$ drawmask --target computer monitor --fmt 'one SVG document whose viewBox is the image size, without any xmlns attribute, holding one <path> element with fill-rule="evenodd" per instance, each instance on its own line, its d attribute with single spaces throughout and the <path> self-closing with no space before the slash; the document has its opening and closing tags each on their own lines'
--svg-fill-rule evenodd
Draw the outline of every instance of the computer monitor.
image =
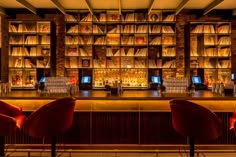
<svg viewBox="0 0 236 157">
<path fill-rule="evenodd" d="M 82 84 L 87 84 L 91 83 L 91 76 L 82 76 L 81 81 Z"/>
<path fill-rule="evenodd" d="M 46 79 L 47 78 L 43 76 L 43 77 L 40 78 L 39 83 L 45 83 Z"/>
<path fill-rule="evenodd" d="M 155 84 L 161 84 L 161 80 L 160 76 L 151 76 L 151 82 Z"/>
<path fill-rule="evenodd" d="M 200 76 L 192 76 L 192 78 L 191 79 L 193 84 L 202 84 L 202 81 Z"/>
<path fill-rule="evenodd" d="M 235 74 L 233 72 L 231 75 L 231 80 L 234 81 L 235 79 Z"/>
</svg>

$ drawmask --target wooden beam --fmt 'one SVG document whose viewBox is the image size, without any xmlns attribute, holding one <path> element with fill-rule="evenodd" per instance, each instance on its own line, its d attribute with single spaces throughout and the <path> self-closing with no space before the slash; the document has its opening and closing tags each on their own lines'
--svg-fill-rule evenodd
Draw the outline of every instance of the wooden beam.
<svg viewBox="0 0 236 157">
<path fill-rule="evenodd" d="M 62 12 L 65 16 L 66 13 L 64 8 L 58 0 L 51 0 L 51 2 L 55 5 L 57 9 L 61 11 L 61 14 Z"/>
<path fill-rule="evenodd" d="M 93 10 L 88 0 L 84 0 L 91 14 L 93 15 Z"/>
<path fill-rule="evenodd" d="M 186 5 L 190 0 L 182 0 L 180 4 L 177 6 L 175 14 L 176 16 L 180 11 L 181 13 L 181 11 Z"/>
<path fill-rule="evenodd" d="M 15 0 L 23 6 L 30 11 L 35 14 L 37 14 L 36 8 L 28 2 L 25 0 Z"/>
<path fill-rule="evenodd" d="M 6 15 L 5 8 L 4 8 L 0 6 L 0 16 L 5 16 Z"/>
<path fill-rule="evenodd" d="M 216 7 L 225 0 L 215 0 L 211 3 L 204 9 L 203 14 L 204 15 L 205 15 L 215 8 Z"/>
<path fill-rule="evenodd" d="M 119 13 L 121 16 L 121 0 L 119 0 Z"/>
<path fill-rule="evenodd" d="M 151 0 L 151 2 L 149 6 L 148 12 L 148 16 L 150 14 L 154 4 L 155 0 Z"/>
</svg>

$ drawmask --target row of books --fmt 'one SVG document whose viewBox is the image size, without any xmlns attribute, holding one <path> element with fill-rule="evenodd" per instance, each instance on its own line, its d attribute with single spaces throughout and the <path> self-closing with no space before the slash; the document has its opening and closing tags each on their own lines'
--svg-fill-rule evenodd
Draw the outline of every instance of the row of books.
<svg viewBox="0 0 236 157">
<path fill-rule="evenodd" d="M 27 44 L 25 45 L 30 44 L 28 45 L 37 44 L 50 44 L 50 36 L 46 35 L 36 36 L 26 36 L 25 40 L 23 37 L 24 36 L 13 36 L 11 35 L 9 39 L 9 44 Z"/>
<path fill-rule="evenodd" d="M 190 68 L 231 68 L 231 61 L 227 59 L 222 59 L 218 60 L 211 58 L 198 58 L 195 60 L 191 60 L 190 64 Z"/>
<path fill-rule="evenodd" d="M 215 25 L 210 25 L 204 24 L 206 25 L 199 24 L 201 25 L 197 25 L 192 29 L 191 33 L 216 33 L 217 30 L 217 33 L 224 33 L 222 34 L 226 33 L 230 33 L 231 32 L 230 29 L 230 25 L 221 25 L 216 28 L 215 29 Z"/>
<path fill-rule="evenodd" d="M 9 62 L 9 67 L 12 68 L 12 67 L 17 68 L 49 68 L 50 66 L 50 62 L 49 58 L 37 58 L 35 62 L 34 60 L 28 58 L 24 58 L 24 59 L 20 57 L 18 58 L 10 59 Z"/>
<path fill-rule="evenodd" d="M 36 24 L 28 23 L 13 23 L 15 24 L 10 24 L 9 27 L 9 32 L 19 33 L 20 32 L 24 32 L 28 33 L 26 32 L 30 33 L 34 32 L 37 33 L 35 32 L 44 33 L 49 33 L 50 31 L 50 23 L 37 23 L 37 26 Z"/>
<path fill-rule="evenodd" d="M 50 56 L 50 47 L 32 47 L 28 48 L 24 47 L 12 47 L 11 51 L 10 56 Z"/>
<path fill-rule="evenodd" d="M 139 26 L 131 25 L 125 25 L 121 27 L 118 25 L 113 26 L 113 27 L 106 31 L 106 27 L 104 26 L 105 25 L 101 26 L 94 24 L 95 25 L 88 24 L 85 24 L 81 25 L 73 25 L 68 28 L 67 33 L 90 33 L 99 34 L 112 33 L 121 33 L 119 32 L 126 33 L 148 33 L 148 25 L 137 25 Z M 169 25 L 149 25 L 149 33 L 173 33 L 176 31 Z"/>
<path fill-rule="evenodd" d="M 125 48 L 121 47 L 123 48 L 118 48 L 114 49 L 110 48 L 106 48 L 106 50 L 104 51 L 106 54 L 106 56 L 147 56 L 148 52 L 148 49 L 146 48 L 135 48 L 137 49 L 133 48 Z M 66 48 L 65 55 L 68 56 L 92 56 L 92 48 L 90 47 L 81 47 L 79 48 L 75 46 L 70 46 Z M 163 57 L 168 56 L 174 56 L 176 55 L 176 51 L 174 47 L 163 47 L 162 51 L 162 55 Z M 161 54 L 157 53 L 157 57 L 161 56 L 159 55 Z"/>
<path fill-rule="evenodd" d="M 164 16 L 160 13 L 162 12 L 153 12 L 148 16 L 147 14 L 143 13 L 125 13 L 121 15 L 120 16 L 118 12 L 116 13 L 110 13 L 104 14 L 106 13 L 101 13 L 98 15 L 93 15 L 89 13 L 84 16 L 81 14 L 83 17 L 80 18 L 78 15 L 73 16 L 73 15 L 68 14 L 65 16 L 65 20 L 69 22 L 92 22 L 90 21 L 99 22 L 104 22 L 108 21 L 113 22 L 117 22 L 121 21 L 128 22 L 144 22 L 149 21 L 153 22 L 162 21 L 175 21 L 175 14 L 169 13 L 168 15 Z"/>
</svg>

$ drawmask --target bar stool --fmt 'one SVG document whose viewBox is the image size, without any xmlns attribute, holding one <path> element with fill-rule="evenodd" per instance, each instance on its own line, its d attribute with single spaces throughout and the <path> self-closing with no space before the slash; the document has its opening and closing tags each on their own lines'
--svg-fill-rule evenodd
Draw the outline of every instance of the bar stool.
<svg viewBox="0 0 236 157">
<path fill-rule="evenodd" d="M 172 119 L 172 125 L 176 132 L 177 132 L 183 136 L 189 138 L 190 150 L 190 157 L 194 157 L 194 147 L 195 141 L 200 142 L 208 142 L 214 140 L 219 137 L 222 133 L 222 124 L 221 120 L 217 117 L 217 115 L 212 112 L 211 111 L 204 107 L 189 101 L 185 100 L 173 100 L 169 102 L 171 103 L 170 104 Z"/>
<path fill-rule="evenodd" d="M 2 101 L 0 101 L 0 127 L 1 125 L 0 134 L 0 155 L 1 157 L 5 155 L 5 136 L 9 136 L 10 135 L 21 128 L 23 124 L 25 117 L 22 112 L 22 108 L 17 106 L 12 105 Z"/>
<path fill-rule="evenodd" d="M 62 98 L 51 102 L 41 107 L 37 110 L 30 114 L 29 117 L 25 120 L 24 127 L 25 132 L 30 136 L 34 137 L 38 137 L 42 138 L 47 137 L 51 137 L 51 156 L 54 157 L 56 156 L 56 137 L 60 135 L 62 135 L 68 130 L 69 130 L 72 125 L 73 120 L 75 103 L 75 99 L 71 98 Z"/>
</svg>

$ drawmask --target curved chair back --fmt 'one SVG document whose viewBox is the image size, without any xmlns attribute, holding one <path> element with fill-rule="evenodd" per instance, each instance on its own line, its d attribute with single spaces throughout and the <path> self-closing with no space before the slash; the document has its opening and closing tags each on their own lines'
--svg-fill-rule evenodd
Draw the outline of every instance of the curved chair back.
<svg viewBox="0 0 236 157">
<path fill-rule="evenodd" d="M 0 101 L 0 114 L 3 114 L 11 117 L 15 117 L 21 115 L 22 113 L 22 108 L 20 107 L 9 104 L 3 101 Z"/>
<path fill-rule="evenodd" d="M 215 139 L 221 135 L 222 131 L 222 124 L 221 120 L 217 117 L 217 115 L 212 112 L 211 111 L 204 107 L 189 101 L 183 100 L 172 100 L 171 102 L 170 100 L 170 105 L 172 117 L 172 124 L 174 129 L 180 134 L 186 137 L 190 137 L 199 142 L 207 142 Z"/>
<path fill-rule="evenodd" d="M 37 137 L 56 136 L 61 135 L 71 127 L 73 120 L 75 103 L 75 99 L 71 98 L 62 98 L 49 103 L 43 106 L 31 114 L 26 120 L 24 124 L 24 128 L 25 130 L 30 136 Z"/>
</svg>

